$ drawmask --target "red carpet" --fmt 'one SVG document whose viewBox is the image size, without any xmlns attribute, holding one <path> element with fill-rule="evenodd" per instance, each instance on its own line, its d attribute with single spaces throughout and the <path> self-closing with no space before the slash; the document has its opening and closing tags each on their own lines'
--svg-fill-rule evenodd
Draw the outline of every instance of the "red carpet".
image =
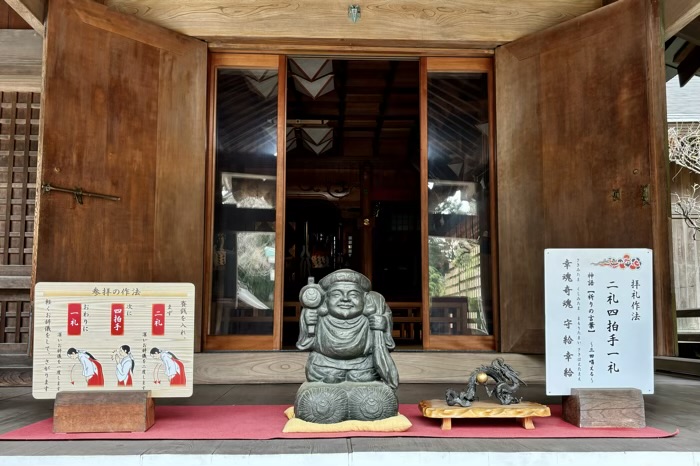
<svg viewBox="0 0 700 466">
<path fill-rule="evenodd" d="M 612 428 L 581 429 L 565 422 L 560 418 L 561 406 L 551 406 L 552 417 L 534 419 L 535 430 L 526 430 L 513 419 L 452 419 L 452 430 L 442 431 L 440 420 L 424 418 L 416 405 L 405 404 L 400 406 L 400 412 L 410 420 L 413 425 L 407 432 L 377 433 L 360 432 L 311 434 L 305 433 L 283 434 L 282 430 L 287 420 L 283 412 L 289 406 L 275 405 L 196 406 L 156 406 L 156 424 L 145 433 L 113 433 L 53 434 L 52 429 L 52 419 L 41 421 L 0 436 L 0 440 L 21 440 L 138 439 L 244 439 L 249 440 L 295 438 L 393 437 L 485 438 L 655 438 L 672 436 L 676 434 L 653 428 L 634 429 Z"/>
</svg>

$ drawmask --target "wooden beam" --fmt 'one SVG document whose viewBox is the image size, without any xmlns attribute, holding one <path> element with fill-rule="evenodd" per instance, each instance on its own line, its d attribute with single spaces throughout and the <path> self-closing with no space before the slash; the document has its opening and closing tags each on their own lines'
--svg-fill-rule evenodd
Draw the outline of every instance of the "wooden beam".
<svg viewBox="0 0 700 466">
<path fill-rule="evenodd" d="M 337 136 L 337 141 L 345 141 L 345 126 L 347 106 L 347 73 L 348 65 L 347 61 L 342 60 L 337 62 L 336 67 L 336 76 L 338 84 L 336 90 L 339 101 L 338 107 Z M 345 158 L 345 144 L 339 144 L 336 142 L 334 149 L 335 153 L 340 157 Z"/>
<path fill-rule="evenodd" d="M 697 73 L 700 68 L 700 47 L 695 46 L 689 54 L 678 64 L 678 74 L 680 86 L 682 87 Z"/>
<path fill-rule="evenodd" d="M 301 383 L 305 381 L 304 367 L 309 356 L 307 352 L 291 351 L 264 351 L 260 352 L 243 351 L 223 353 L 195 353 L 194 372 L 194 384 L 251 384 L 274 383 Z M 495 357 L 501 357 L 519 372 L 519 377 L 527 383 L 543 383 L 545 379 L 545 363 L 543 355 L 530 355 L 511 353 L 494 353 L 478 352 L 470 353 L 394 351 L 392 356 L 401 376 L 401 383 L 465 383 L 472 371 L 481 364 L 489 364 Z"/>
<path fill-rule="evenodd" d="M 42 37 L 32 30 L 0 30 L 0 77 L 0 90 L 4 91 L 25 92 L 41 92 L 42 56 Z"/>
<path fill-rule="evenodd" d="M 694 43 L 686 42 L 677 53 L 673 56 L 673 62 L 678 63 L 683 62 L 692 51 L 697 47 Z"/>
<path fill-rule="evenodd" d="M 664 17 L 665 39 L 668 39 L 676 34 L 697 17 L 700 16 L 700 0 L 665 0 L 664 5 Z"/>
<path fill-rule="evenodd" d="M 675 357 L 657 357 L 654 358 L 654 366 L 656 371 L 671 372 L 671 373 L 691 375 L 696 377 L 700 376 L 700 360 L 696 359 L 692 359 Z"/>
<path fill-rule="evenodd" d="M 700 17 L 699 17 L 692 21 L 679 32 L 677 33 L 677 37 L 685 40 L 693 44 L 700 46 Z"/>
<path fill-rule="evenodd" d="M 5 0 L 5 2 L 33 28 L 38 33 L 42 36 L 44 36 L 44 23 L 46 15 L 46 0 Z"/>
<path fill-rule="evenodd" d="M 369 0 L 361 5 L 361 19 L 354 24 L 347 15 L 348 2 L 320 0 L 298 0 L 294 2 L 260 3 L 254 0 L 182 0 L 175 2 L 168 0 L 108 0 L 104 2 L 110 8 L 133 15 L 172 30 L 208 41 L 219 40 L 255 39 L 261 41 L 303 39 L 324 43 L 334 40 L 353 45 L 359 41 L 392 42 L 419 42 L 424 45 L 434 43 L 452 44 L 464 48 L 469 44 L 482 48 L 492 48 L 599 8 L 602 0 L 516 0 L 485 3 L 481 0 L 394 0 L 390 2 L 379 0 Z"/>
<path fill-rule="evenodd" d="M 378 115 L 376 119 L 372 149 L 373 157 L 378 157 L 379 155 L 382 130 L 391 94 L 398 68 L 398 62 L 392 61 L 390 64 L 390 69 L 387 74 L 385 87 L 383 91 L 382 98 L 379 108 Z"/>
</svg>

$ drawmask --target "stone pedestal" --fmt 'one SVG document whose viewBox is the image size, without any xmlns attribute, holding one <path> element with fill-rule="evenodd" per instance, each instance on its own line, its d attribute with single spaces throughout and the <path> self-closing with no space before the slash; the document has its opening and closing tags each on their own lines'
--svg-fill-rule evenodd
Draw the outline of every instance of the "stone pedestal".
<svg viewBox="0 0 700 466">
<path fill-rule="evenodd" d="M 643 397 L 639 389 L 624 388 L 626 389 L 572 389 L 569 397 L 563 397 L 562 408 L 562 416 L 564 420 L 579 427 L 625 427 L 640 428 L 645 427 L 645 413 Z"/>
<path fill-rule="evenodd" d="M 373 421 L 387 418 L 398 415 L 398 400 L 394 392 L 385 384 L 381 382 L 346 382 L 334 384 L 329 384 L 321 382 L 305 382 L 298 390 L 294 407 L 295 416 L 305 421 L 324 424 L 336 423 L 348 420 Z"/>
<path fill-rule="evenodd" d="M 155 404 L 148 391 L 135 391 L 113 392 L 106 391 L 102 392 L 58 392 L 54 406 L 53 429 L 54 433 L 109 432 L 146 432 L 155 422 Z"/>
</svg>

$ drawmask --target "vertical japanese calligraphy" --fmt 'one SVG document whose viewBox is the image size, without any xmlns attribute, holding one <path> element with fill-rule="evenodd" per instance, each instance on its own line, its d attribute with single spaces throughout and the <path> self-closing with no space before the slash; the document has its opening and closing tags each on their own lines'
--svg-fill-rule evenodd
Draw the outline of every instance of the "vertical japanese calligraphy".
<svg viewBox="0 0 700 466">
<path fill-rule="evenodd" d="M 112 335 L 124 335 L 124 304 L 111 304 L 111 326 L 110 330 Z"/>
<path fill-rule="evenodd" d="M 545 254 L 545 312 L 547 384 L 547 393 L 551 395 L 569 395 L 571 388 L 639 388 L 644 393 L 653 393 L 652 253 L 647 249 L 546 249 Z"/>
<path fill-rule="evenodd" d="M 68 303 L 68 320 L 67 331 L 68 335 L 73 335 L 73 336 L 81 334 L 82 319 L 81 318 L 81 307 L 82 307 L 80 303 Z"/>
<path fill-rule="evenodd" d="M 160 336 L 164 335 L 165 329 L 165 304 L 159 303 L 157 304 L 153 304 L 152 309 L 152 335 L 156 336 Z"/>
</svg>

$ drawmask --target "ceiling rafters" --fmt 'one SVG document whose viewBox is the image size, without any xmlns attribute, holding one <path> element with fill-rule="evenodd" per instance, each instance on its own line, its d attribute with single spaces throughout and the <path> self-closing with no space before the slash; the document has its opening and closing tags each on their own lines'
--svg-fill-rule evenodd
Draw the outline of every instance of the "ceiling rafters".
<svg viewBox="0 0 700 466">
<path fill-rule="evenodd" d="M 668 39 L 678 33 L 700 15 L 700 0 L 668 0 L 664 2 L 664 16 L 665 38 Z"/>
<path fill-rule="evenodd" d="M 679 82 L 682 88 L 700 69 L 700 47 L 695 46 L 685 58 L 679 63 L 678 70 Z"/>
<path fill-rule="evenodd" d="M 394 160 L 405 159 L 411 148 L 408 138 L 418 121 L 418 61 L 410 61 L 372 60 L 359 60 L 335 58 L 333 62 L 335 81 L 335 90 L 314 100 L 305 95 L 298 97 L 290 93 L 288 100 L 288 125 L 293 126 L 296 121 L 325 123 L 334 130 L 334 147 L 326 152 L 323 158 L 346 159 L 360 157 L 374 162 L 380 159 Z M 315 156 L 298 146 L 289 150 L 288 161 Z M 379 133 L 380 142 L 375 142 L 375 137 Z M 386 82 L 391 73 L 390 83 Z"/>
<path fill-rule="evenodd" d="M 43 37 L 45 33 L 44 21 L 45 22 L 47 4 L 47 0 L 5 0 L 6 3 L 27 23 L 38 33 Z"/>
<path fill-rule="evenodd" d="M 692 43 L 686 42 L 673 57 L 673 61 L 679 63 L 683 61 L 693 50 L 696 46 Z"/>
<path fill-rule="evenodd" d="M 336 71 L 336 86 L 338 98 L 338 116 L 336 132 L 337 138 L 340 143 L 336 145 L 335 153 L 342 157 L 344 154 L 344 150 L 345 124 L 347 104 L 347 88 L 348 62 L 344 60 L 334 61 L 334 68 Z"/>
<path fill-rule="evenodd" d="M 389 102 L 391 97 L 398 68 L 398 61 L 391 61 L 389 70 L 386 75 L 386 84 L 383 91 L 378 113 L 376 120 L 376 125 L 372 148 L 373 157 L 378 157 L 379 154 L 382 130 Z"/>
<path fill-rule="evenodd" d="M 698 62 L 698 56 L 700 53 L 700 16 L 692 21 L 674 36 L 666 40 L 665 45 L 666 79 L 669 80 L 677 74 L 679 77 L 679 83 L 682 88 L 693 76 L 700 75 L 700 65 Z"/>
</svg>

